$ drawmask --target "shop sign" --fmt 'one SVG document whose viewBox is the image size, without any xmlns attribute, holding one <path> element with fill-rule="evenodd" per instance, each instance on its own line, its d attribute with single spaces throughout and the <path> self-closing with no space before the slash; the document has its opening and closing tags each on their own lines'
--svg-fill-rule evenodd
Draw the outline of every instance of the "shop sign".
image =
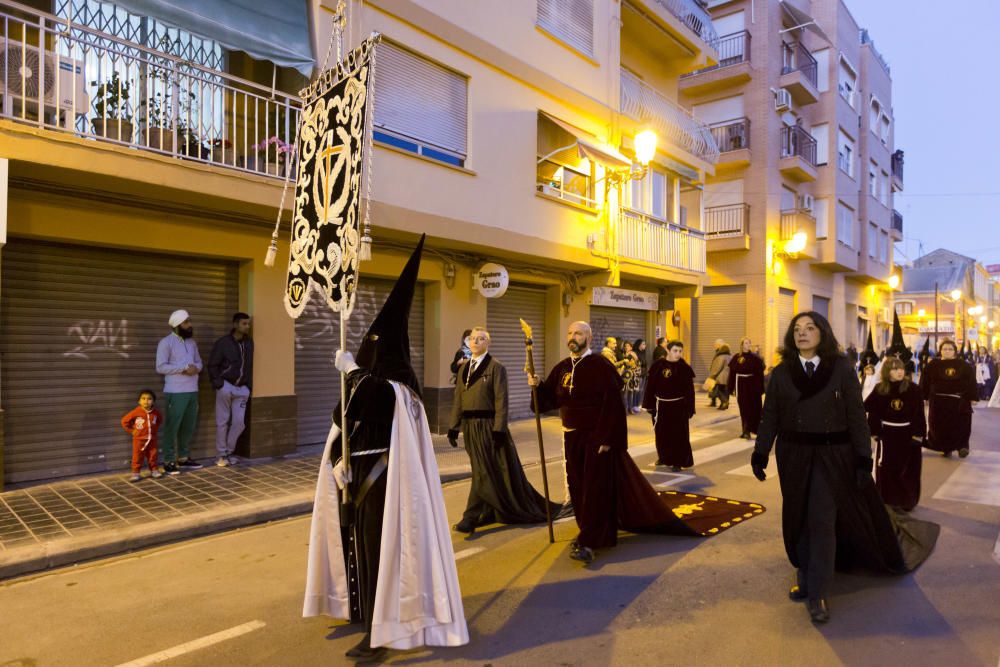
<svg viewBox="0 0 1000 667">
<path fill-rule="evenodd" d="M 498 298 L 504 295 L 509 285 L 509 275 L 507 270 L 504 266 L 494 263 L 485 263 L 478 270 L 475 275 L 475 286 L 478 292 L 483 296 L 487 298 Z"/>
<path fill-rule="evenodd" d="M 611 287 L 593 287 L 591 305 L 600 306 L 605 306 L 652 311 L 658 310 L 659 295 L 655 293 Z"/>
</svg>

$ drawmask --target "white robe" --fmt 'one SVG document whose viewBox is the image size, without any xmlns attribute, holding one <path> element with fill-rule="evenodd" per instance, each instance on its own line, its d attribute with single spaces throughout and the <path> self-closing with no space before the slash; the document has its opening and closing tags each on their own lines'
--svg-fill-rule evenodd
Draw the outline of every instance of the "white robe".
<svg viewBox="0 0 1000 667">
<path fill-rule="evenodd" d="M 468 643 L 468 634 L 441 485 L 424 407 L 408 388 L 391 381 L 396 397 L 387 472 L 385 506 L 371 638 L 371 646 L 407 649 L 422 646 L 456 646 Z M 321 461 L 311 528 L 303 616 L 325 615 L 345 619 L 349 618 L 349 596 L 339 520 L 338 493 L 329 462 L 334 434 L 327 442 Z"/>
</svg>

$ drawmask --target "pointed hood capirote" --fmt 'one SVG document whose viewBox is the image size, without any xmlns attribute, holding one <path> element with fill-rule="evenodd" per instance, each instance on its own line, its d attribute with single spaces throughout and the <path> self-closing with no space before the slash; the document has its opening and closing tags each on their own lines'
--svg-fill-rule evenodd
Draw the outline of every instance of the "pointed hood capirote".
<svg viewBox="0 0 1000 667">
<path fill-rule="evenodd" d="M 893 330 L 892 337 L 890 346 L 886 353 L 891 356 L 896 356 L 904 362 L 909 362 L 912 358 L 913 354 L 906 345 L 904 340 L 898 316 L 894 309 Z"/>
<path fill-rule="evenodd" d="M 874 349 L 873 340 L 871 329 L 869 328 L 866 346 L 859 359 L 861 368 L 863 368 L 868 365 L 876 365 L 880 359 Z"/>
<path fill-rule="evenodd" d="M 408 330 L 410 310 L 417 281 L 425 235 L 422 235 L 380 311 L 370 326 L 359 348 L 355 361 L 361 367 L 370 371 L 373 375 L 407 385 L 416 393 L 422 395 L 420 383 L 412 366 Z"/>
<path fill-rule="evenodd" d="M 928 336 L 925 340 L 924 346 L 918 356 L 919 361 L 921 370 L 928 363 L 932 355 L 931 354 L 929 345 L 930 337 Z"/>
</svg>

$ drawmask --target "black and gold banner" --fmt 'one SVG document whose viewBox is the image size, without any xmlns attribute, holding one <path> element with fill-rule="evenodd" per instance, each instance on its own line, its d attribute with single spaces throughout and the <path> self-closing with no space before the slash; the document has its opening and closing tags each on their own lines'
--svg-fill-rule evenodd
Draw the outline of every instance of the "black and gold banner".
<svg viewBox="0 0 1000 667">
<path fill-rule="evenodd" d="M 359 222 L 364 179 L 365 151 L 370 144 L 367 140 L 371 62 L 379 35 L 372 35 L 334 68 L 326 72 L 302 94 L 304 104 L 298 135 L 298 165 L 288 271 L 284 301 L 288 313 L 295 319 L 301 315 L 313 290 L 318 290 L 332 310 L 349 315 L 353 307 L 357 283 L 360 240 Z"/>
</svg>

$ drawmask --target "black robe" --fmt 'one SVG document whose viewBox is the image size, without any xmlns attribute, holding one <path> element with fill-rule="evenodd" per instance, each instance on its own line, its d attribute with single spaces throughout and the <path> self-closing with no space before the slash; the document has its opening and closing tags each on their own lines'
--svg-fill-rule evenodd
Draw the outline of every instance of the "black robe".
<svg viewBox="0 0 1000 667">
<path fill-rule="evenodd" d="M 822 475 L 833 496 L 836 509 L 836 565 L 840 570 L 858 566 L 897 573 L 913 570 L 929 555 L 940 531 L 937 524 L 889 514 L 872 482 L 858 488 L 857 469 L 870 470 L 871 458 L 870 435 L 861 397 L 861 388 L 848 359 L 836 357 L 821 362 L 813 377 L 809 378 L 798 361 L 778 364 L 772 372 L 766 394 L 755 451 L 766 458 L 776 440 L 776 456 L 783 502 L 782 525 L 786 554 L 794 567 L 800 567 L 799 544 L 806 527 L 810 480 L 814 474 Z"/>
<path fill-rule="evenodd" d="M 878 439 L 875 463 L 875 474 L 876 486 L 884 502 L 888 505 L 908 511 L 917 505 L 920 495 L 922 452 L 921 446 L 926 436 L 926 425 L 923 402 L 919 389 L 909 382 L 905 391 L 901 391 L 902 382 L 891 382 L 885 395 L 877 387 L 865 401 L 871 435 Z"/>
<path fill-rule="evenodd" d="M 732 357 L 729 364 L 730 372 L 728 382 L 729 394 L 736 393 L 740 413 L 743 433 L 757 433 L 761 417 L 762 407 L 762 397 L 764 393 L 764 363 L 758 356 L 752 353 L 745 353 L 741 352 Z"/>
<path fill-rule="evenodd" d="M 582 546 L 594 548 L 615 546 L 619 528 L 627 531 L 694 536 L 713 535 L 765 511 L 760 505 L 678 492 L 656 492 L 635 464 L 627 450 L 627 423 L 624 403 L 621 399 L 622 380 L 613 364 L 598 354 L 591 354 L 578 361 L 574 367 L 572 358 L 565 359 L 556 365 L 538 389 L 537 396 L 542 412 L 558 408 L 564 429 L 564 445 L 569 490 L 580 533 L 576 541 Z M 598 448 L 604 444 L 611 450 L 600 454 Z"/>
<path fill-rule="evenodd" d="M 470 458 L 472 477 L 468 501 L 463 518 L 476 526 L 494 523 L 520 524 L 546 522 L 546 499 L 535 490 L 527 479 L 508 428 L 508 395 L 507 376 L 505 367 L 486 353 L 470 376 L 471 362 L 464 364 L 458 373 L 449 428 L 453 435 L 461 428 L 465 448 Z M 560 504 L 548 503 L 551 516 L 557 516 L 561 508 Z"/>
<path fill-rule="evenodd" d="M 928 363 L 920 377 L 920 387 L 924 400 L 929 401 L 929 422 L 928 437 L 925 447 L 938 452 L 947 453 L 968 447 L 971 434 L 972 409 L 971 402 L 978 400 L 978 391 L 973 370 L 963 358 L 947 359 L 935 358 Z"/>
<path fill-rule="evenodd" d="M 690 441 L 689 420 L 695 413 L 694 384 L 694 372 L 684 359 L 671 363 L 665 357 L 656 361 L 650 369 L 645 390 L 642 407 L 653 415 L 656 448 L 659 461 L 664 465 L 686 468 L 693 466 L 693 454 Z"/>
<path fill-rule="evenodd" d="M 352 453 L 351 462 L 352 481 L 348 485 L 352 501 L 349 505 L 341 505 L 342 538 L 347 566 L 351 618 L 352 622 L 364 621 L 367 633 L 371 630 L 378 573 L 386 489 L 386 468 L 395 407 L 395 392 L 388 381 L 370 374 L 366 369 L 358 369 L 349 374 L 347 414 L 349 429 L 348 447 Z M 334 413 L 334 421 L 340 424 L 340 404 Z M 342 450 L 339 437 L 333 446 L 334 453 Z M 387 450 L 383 453 L 354 454 L 373 450 Z"/>
</svg>

